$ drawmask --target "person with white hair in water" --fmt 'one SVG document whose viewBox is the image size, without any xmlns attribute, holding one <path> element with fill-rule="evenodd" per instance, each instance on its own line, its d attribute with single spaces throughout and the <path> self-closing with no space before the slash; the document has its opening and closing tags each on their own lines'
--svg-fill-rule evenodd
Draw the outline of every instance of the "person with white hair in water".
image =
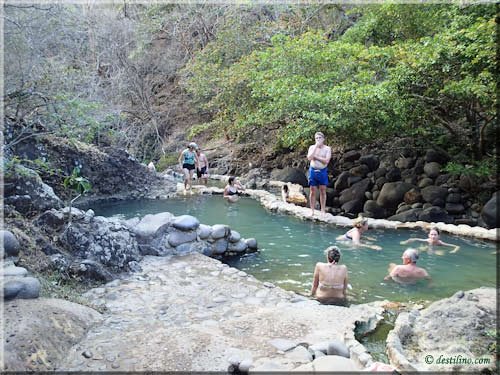
<svg viewBox="0 0 500 375">
<path fill-rule="evenodd" d="M 429 280 L 431 279 L 429 275 L 425 269 L 416 266 L 419 255 L 418 250 L 411 248 L 406 249 L 402 255 L 403 265 L 397 265 L 393 263 L 390 264 L 388 269 L 389 273 L 383 280 L 388 280 L 392 279 L 396 282 L 403 284 L 415 284 L 418 280 L 425 279 Z"/>
</svg>

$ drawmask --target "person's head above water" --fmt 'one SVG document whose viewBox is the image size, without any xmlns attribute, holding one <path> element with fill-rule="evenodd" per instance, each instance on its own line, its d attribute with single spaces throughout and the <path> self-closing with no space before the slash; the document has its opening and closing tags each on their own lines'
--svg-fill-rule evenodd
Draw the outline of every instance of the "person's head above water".
<svg viewBox="0 0 500 375">
<path fill-rule="evenodd" d="M 433 241 L 437 241 L 439 238 L 440 232 L 438 228 L 436 227 L 432 227 L 430 230 L 428 235 L 429 239 Z"/>
<path fill-rule="evenodd" d="M 413 248 L 407 248 L 409 249 L 405 250 L 402 256 L 403 260 L 405 259 L 409 260 L 410 263 L 416 264 L 417 261 L 419 257 L 419 254 L 417 250 Z"/>
<path fill-rule="evenodd" d="M 357 218 L 353 220 L 353 226 L 357 228 L 361 228 L 368 224 L 368 220 L 367 219 L 362 217 L 363 216 L 358 216 Z"/>
<path fill-rule="evenodd" d="M 231 185 L 233 185 L 234 181 L 235 181 L 236 177 L 232 176 L 230 176 L 228 180 L 228 184 Z"/>
<path fill-rule="evenodd" d="M 340 249 L 336 246 L 329 246 L 325 251 L 325 253 L 327 257 L 329 263 L 334 263 L 332 262 L 338 263 L 340 259 L 341 254 Z"/>
</svg>

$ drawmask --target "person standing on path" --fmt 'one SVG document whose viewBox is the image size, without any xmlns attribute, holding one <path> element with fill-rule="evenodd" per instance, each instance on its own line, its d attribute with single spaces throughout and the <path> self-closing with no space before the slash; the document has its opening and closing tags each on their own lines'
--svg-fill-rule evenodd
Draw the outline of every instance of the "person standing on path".
<svg viewBox="0 0 500 375">
<path fill-rule="evenodd" d="M 208 160 L 205 154 L 201 152 L 201 148 L 198 148 L 196 151 L 198 163 L 197 164 L 196 172 L 197 174 L 197 178 L 201 180 L 203 184 L 207 185 L 208 175 Z"/>
<path fill-rule="evenodd" d="M 316 191 L 319 186 L 321 212 L 325 214 L 326 202 L 326 189 L 328 182 L 328 172 L 327 167 L 331 157 L 331 148 L 324 144 L 325 137 L 322 132 L 317 132 L 315 135 L 315 144 L 310 146 L 308 151 L 307 158 L 310 162 L 309 175 L 310 197 L 311 216 L 314 216 L 314 212 L 316 201 Z"/>
<path fill-rule="evenodd" d="M 183 150 L 180 155 L 178 161 L 181 166 L 182 170 L 184 174 L 184 183 L 185 191 L 191 188 L 192 184 L 192 179 L 196 164 L 198 163 L 196 152 L 197 146 L 195 142 L 191 142 L 186 149 Z"/>
</svg>

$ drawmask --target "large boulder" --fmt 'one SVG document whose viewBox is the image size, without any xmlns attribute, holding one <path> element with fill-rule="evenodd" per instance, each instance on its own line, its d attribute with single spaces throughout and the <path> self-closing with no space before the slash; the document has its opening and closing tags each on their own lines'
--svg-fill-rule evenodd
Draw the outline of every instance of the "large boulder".
<svg viewBox="0 0 500 375">
<path fill-rule="evenodd" d="M 345 171 L 340 173 L 338 177 L 336 179 L 334 185 L 334 191 L 339 192 L 343 191 L 344 189 L 348 188 L 348 180 L 351 175 L 348 171 Z"/>
<path fill-rule="evenodd" d="M 365 216 L 371 217 L 377 219 L 385 218 L 386 214 L 386 213 L 385 209 L 381 207 L 377 204 L 375 200 L 367 200 L 364 205 L 363 207 L 363 211 L 368 215 Z"/>
<path fill-rule="evenodd" d="M 5 195 L 6 203 L 12 205 L 20 212 L 24 214 L 29 214 L 46 211 L 52 208 L 62 208 L 64 205 L 60 198 L 56 195 L 51 187 L 43 182 L 38 173 L 31 169 L 25 167 L 19 164 L 15 164 L 11 168 L 7 170 L 4 178 L 5 182 L 10 188 L 5 188 Z M 24 197 L 22 200 L 18 197 Z"/>
<path fill-rule="evenodd" d="M 40 293 L 41 288 L 41 284 L 37 278 L 26 276 L 28 277 L 7 277 L 2 280 L 2 283 L 4 299 L 7 300 L 16 298 L 27 299 L 31 299 L 38 298 Z"/>
<path fill-rule="evenodd" d="M 3 250 L 2 248 L 3 253 L 3 257 L 16 256 L 19 254 L 20 246 L 19 242 L 13 233 L 7 230 L 2 230 L 1 229 L 0 234 L 3 238 Z"/>
<path fill-rule="evenodd" d="M 94 260 L 116 271 L 128 270 L 128 263 L 132 261 L 137 261 L 141 258 L 136 238 L 122 222 L 101 217 L 97 217 L 89 223 L 79 222 L 74 223 L 67 229 L 65 235 L 60 238 L 75 256 L 84 259 Z"/>
<path fill-rule="evenodd" d="M 498 213 L 497 209 L 498 205 L 498 197 L 500 193 L 498 190 L 484 206 L 481 212 L 481 217 L 486 225 L 490 228 L 499 228 L 498 217 Z"/>
<path fill-rule="evenodd" d="M 445 152 L 432 149 L 428 149 L 426 152 L 424 159 L 426 163 L 432 162 L 436 162 L 443 165 L 451 159 L 449 157 Z"/>
<path fill-rule="evenodd" d="M 295 168 L 287 167 L 283 169 L 276 169 L 271 172 L 271 179 L 286 182 L 288 182 L 301 185 L 301 186 L 306 187 L 308 186 L 308 181 L 304 172 Z"/>
<path fill-rule="evenodd" d="M 172 222 L 172 226 L 177 229 L 183 231 L 189 231 L 196 230 L 200 224 L 199 220 L 196 218 L 190 215 L 182 215 L 180 216 L 175 218 Z"/>
<path fill-rule="evenodd" d="M 371 183 L 369 178 L 365 178 L 351 186 L 350 188 L 343 190 L 340 196 L 339 200 L 341 205 L 342 205 L 350 201 L 362 201 L 361 204 L 363 204 L 365 200 L 365 192 L 369 190 Z"/>
<path fill-rule="evenodd" d="M 436 178 L 439 174 L 441 169 L 441 165 L 439 163 L 435 162 L 429 162 L 424 165 L 424 173 L 430 178 Z"/>
<path fill-rule="evenodd" d="M 418 216 L 418 220 L 429 222 L 436 222 L 453 223 L 453 218 L 448 215 L 447 211 L 440 207 L 435 206 L 431 206 L 431 207 L 424 209 L 420 212 Z"/>
<path fill-rule="evenodd" d="M 419 216 L 422 211 L 423 211 L 422 208 L 413 208 L 406 211 L 388 217 L 388 220 L 394 221 L 409 222 L 414 222 L 419 220 Z"/>
<path fill-rule="evenodd" d="M 424 201 L 433 204 L 435 204 L 436 200 L 439 200 L 445 202 L 448 191 L 446 188 L 438 186 L 432 185 L 433 186 L 428 186 L 421 189 L 421 191 L 422 197 Z"/>
<path fill-rule="evenodd" d="M 83 339 L 85 335 L 94 324 L 102 319 L 100 314 L 91 308 L 61 299 L 39 298 L 35 300 L 28 299 L 6 302 L 3 309 L 3 315 L 4 323 L 3 327 L 6 340 L 3 341 L 4 359 L 4 370 L 10 372 L 41 372 L 57 370 L 57 365 L 65 358 L 72 347 Z"/>
<path fill-rule="evenodd" d="M 491 349 L 496 343 L 496 336 L 487 332 L 495 332 L 497 321 L 496 288 L 480 288 L 466 292 L 460 291 L 456 293 L 452 297 L 437 301 L 422 311 L 415 310 L 401 313 L 396 320 L 394 328 L 387 336 L 387 353 L 391 364 L 401 372 L 440 371 L 481 373 L 487 369 L 489 374 L 495 365 L 495 359 Z M 489 363 L 468 363 L 456 360 L 461 358 L 467 359 L 482 358 L 490 358 Z M 441 357 L 448 359 L 456 359 L 443 364 L 436 361 Z"/>
<path fill-rule="evenodd" d="M 380 162 L 377 156 L 372 154 L 368 154 L 360 157 L 359 160 L 360 163 L 366 165 L 369 169 L 369 171 L 375 171 L 378 167 L 380 163 Z"/>
<path fill-rule="evenodd" d="M 166 224 L 171 224 L 174 219 L 174 215 L 168 212 L 161 212 L 163 213 L 145 215 L 140 221 L 140 222 L 134 225 L 128 225 L 132 223 L 127 223 L 127 225 L 133 233 L 139 236 L 144 237 L 149 237 L 155 234 L 156 231 L 162 226 Z"/>
<path fill-rule="evenodd" d="M 405 193 L 414 188 L 414 185 L 404 182 L 388 182 L 383 185 L 379 195 L 378 194 L 377 203 L 378 205 L 390 211 L 394 211 L 397 207 L 404 199 Z"/>
</svg>

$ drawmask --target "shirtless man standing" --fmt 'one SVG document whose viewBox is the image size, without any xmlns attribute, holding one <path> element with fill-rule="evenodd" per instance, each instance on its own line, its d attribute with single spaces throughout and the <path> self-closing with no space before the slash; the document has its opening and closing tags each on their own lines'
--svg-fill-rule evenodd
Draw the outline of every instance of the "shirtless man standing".
<svg viewBox="0 0 500 375">
<path fill-rule="evenodd" d="M 196 168 L 197 178 L 201 180 L 203 184 L 207 185 L 208 175 L 208 161 L 206 155 L 202 153 L 200 148 L 198 148 L 196 152 L 197 156 L 198 163 Z"/>
<path fill-rule="evenodd" d="M 325 214 L 326 200 L 326 189 L 328 182 L 328 171 L 327 167 L 331 157 L 331 147 L 324 145 L 324 134 L 318 131 L 315 135 L 315 144 L 309 147 L 307 158 L 310 162 L 309 174 L 310 196 L 310 205 L 312 212 L 311 214 L 313 217 L 315 208 L 317 187 L 319 187 L 321 212 Z"/>
<path fill-rule="evenodd" d="M 389 266 L 389 274 L 383 280 L 389 280 L 391 279 L 399 283 L 404 284 L 412 284 L 416 283 L 419 279 L 426 279 L 430 280 L 430 277 L 425 269 L 416 266 L 417 260 L 419 256 L 418 251 L 412 248 L 408 248 L 402 255 L 403 265 L 396 265 L 392 262 Z"/>
</svg>

